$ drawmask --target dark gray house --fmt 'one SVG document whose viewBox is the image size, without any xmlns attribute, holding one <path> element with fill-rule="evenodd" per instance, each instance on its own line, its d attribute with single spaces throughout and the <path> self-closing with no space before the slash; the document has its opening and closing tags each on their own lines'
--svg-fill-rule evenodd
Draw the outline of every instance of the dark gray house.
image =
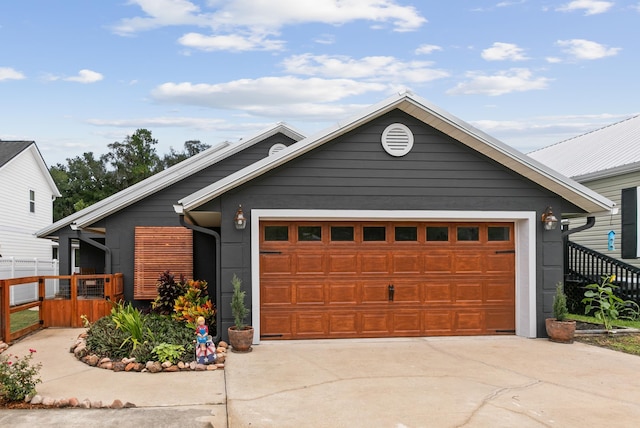
<svg viewBox="0 0 640 428">
<path fill-rule="evenodd" d="M 135 267 L 148 249 L 171 243 L 151 230 L 144 240 L 145 226 L 179 226 L 180 247 L 192 247 L 194 276 L 214 283 L 221 331 L 225 333 L 232 320 L 229 307 L 232 276 L 237 273 L 250 297 L 256 344 L 262 338 L 321 338 L 507 334 L 529 337 L 544 336 L 544 319 L 550 315 L 555 285 L 563 279 L 562 241 L 560 227 L 546 230 L 540 218 L 550 206 L 556 215 L 579 217 L 612 209 L 613 203 L 595 192 L 559 174 L 408 92 L 392 97 L 331 128 L 304 139 L 284 130 L 189 176 L 184 165 L 185 178 L 154 192 L 152 188 L 135 202 L 111 210 L 93 206 L 40 232 L 40 236 L 57 236 L 62 249 L 73 235 L 95 233 L 96 250 L 107 254 L 105 268 L 124 273 L 127 299 L 137 299 L 139 273 Z M 255 157 L 251 163 L 244 152 L 272 146 L 281 143 L 270 156 Z M 245 228 L 236 227 L 240 210 L 248 221 Z"/>
</svg>

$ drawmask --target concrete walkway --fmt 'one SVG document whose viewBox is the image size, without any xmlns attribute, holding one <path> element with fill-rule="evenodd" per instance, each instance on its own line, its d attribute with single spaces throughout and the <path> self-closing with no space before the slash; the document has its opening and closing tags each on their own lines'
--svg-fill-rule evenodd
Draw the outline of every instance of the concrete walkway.
<svg viewBox="0 0 640 428">
<path fill-rule="evenodd" d="M 511 336 L 455 338 L 428 338 L 353 340 L 276 341 L 264 342 L 248 354 L 229 353 L 225 371 L 186 373 L 116 373 L 87 366 L 77 361 L 68 351 L 81 329 L 46 329 L 12 346 L 7 352 L 21 354 L 35 347 L 37 359 L 43 362 L 38 390 L 41 395 L 84 398 L 111 403 L 115 398 L 137 404 L 135 409 L 109 410 L 80 409 L 14 410 L 0 412 L 0 426 L 23 427 L 43 426 L 150 427 L 338 427 L 623 427 L 636 426 L 640 417 L 640 357 L 581 344 L 563 345 L 540 339 L 532 340 Z"/>
</svg>

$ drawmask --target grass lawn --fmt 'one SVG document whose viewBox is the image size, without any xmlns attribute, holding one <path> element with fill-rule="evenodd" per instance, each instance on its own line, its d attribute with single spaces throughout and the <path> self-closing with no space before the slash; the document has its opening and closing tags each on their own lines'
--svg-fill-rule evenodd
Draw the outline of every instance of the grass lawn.
<svg viewBox="0 0 640 428">
<path fill-rule="evenodd" d="M 588 336 L 576 336 L 575 340 L 579 342 L 636 355 L 640 356 L 640 334 L 607 334 Z M 617 320 L 613 322 L 613 326 L 635 328 L 640 329 L 640 321 Z M 602 324 L 596 318 L 587 316 L 570 314 L 568 318 L 578 321 L 588 322 L 598 324 Z"/>
<path fill-rule="evenodd" d="M 21 329 L 39 323 L 39 312 L 36 310 L 24 310 L 10 314 L 10 330 L 12 333 Z"/>
</svg>

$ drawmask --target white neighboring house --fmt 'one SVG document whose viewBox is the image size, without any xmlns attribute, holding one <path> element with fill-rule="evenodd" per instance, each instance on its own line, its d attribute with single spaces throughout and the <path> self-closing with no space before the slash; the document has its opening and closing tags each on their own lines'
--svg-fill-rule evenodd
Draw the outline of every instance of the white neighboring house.
<svg viewBox="0 0 640 428">
<path fill-rule="evenodd" d="M 57 275 L 57 261 L 53 260 L 53 241 L 36 237 L 35 232 L 51 224 L 53 220 L 53 200 L 61 195 L 51 176 L 39 150 L 33 141 L 0 141 L 0 214 L 0 278 L 18 277 L 35 275 Z M 28 286 L 12 287 L 12 305 L 31 300 L 34 287 Z"/>
<path fill-rule="evenodd" d="M 571 178 L 598 193 L 615 202 L 619 209 L 617 214 L 602 215 L 596 216 L 596 223 L 592 228 L 570 235 L 570 240 L 598 252 L 640 267 L 640 181 L 640 114 L 627 119 L 596 130 L 529 153 L 528 156 Z M 571 229 L 583 225 L 584 220 L 570 224 Z"/>
</svg>

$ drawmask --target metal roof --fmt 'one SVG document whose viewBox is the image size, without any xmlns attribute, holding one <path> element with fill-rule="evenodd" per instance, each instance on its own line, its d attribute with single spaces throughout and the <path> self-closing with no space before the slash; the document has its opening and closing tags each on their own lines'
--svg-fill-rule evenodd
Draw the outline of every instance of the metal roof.
<svg viewBox="0 0 640 428">
<path fill-rule="evenodd" d="M 640 169 L 640 114 L 619 122 L 529 153 L 529 156 L 569 177 L 579 180 L 593 179 L 636 170 Z"/>
<path fill-rule="evenodd" d="M 528 178 L 564 198 L 588 213 L 600 212 L 609 210 L 616 204 L 590 189 L 566 177 L 537 161 L 516 150 L 423 99 L 409 92 L 403 92 L 395 95 L 371 107 L 360 114 L 341 122 L 336 125 L 291 145 L 274 156 L 260 160 L 206 187 L 183 198 L 179 202 L 183 211 L 190 211 L 230 190 L 330 141 L 394 109 L 399 109 L 411 115 L 503 165 L 521 175 Z"/>
<path fill-rule="evenodd" d="M 285 123 L 279 123 L 271 127 L 259 132 L 247 139 L 236 143 L 223 142 L 199 153 L 177 164 L 96 203 L 86 208 L 68 216 L 37 232 L 37 237 L 49 237 L 55 232 L 62 228 L 73 224 L 82 227 L 89 226 L 97 221 L 181 180 L 255 144 L 280 132 L 296 141 L 305 138 L 302 134 Z"/>
</svg>

